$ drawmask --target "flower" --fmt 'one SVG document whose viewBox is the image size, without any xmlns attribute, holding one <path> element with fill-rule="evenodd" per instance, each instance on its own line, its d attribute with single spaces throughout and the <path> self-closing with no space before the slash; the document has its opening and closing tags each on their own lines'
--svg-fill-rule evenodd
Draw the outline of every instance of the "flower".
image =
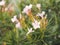
<svg viewBox="0 0 60 45">
<path fill-rule="evenodd" d="M 16 22 L 16 28 L 21 28 L 21 25 L 17 18 L 16 14 L 11 20 L 12 22 Z"/>
<path fill-rule="evenodd" d="M 13 12 L 14 11 L 14 7 L 13 4 L 9 3 L 11 4 L 7 4 L 9 5 L 5 8 L 5 11 L 9 11 Z"/>
<path fill-rule="evenodd" d="M 21 25 L 19 21 L 16 25 L 16 28 L 21 28 Z"/>
<path fill-rule="evenodd" d="M 25 7 L 22 12 L 23 13 L 24 13 L 28 14 L 32 7 L 32 4 L 30 4 L 30 5 Z"/>
<path fill-rule="evenodd" d="M 36 6 L 39 10 L 41 6 L 41 4 L 36 4 Z"/>
<path fill-rule="evenodd" d="M 37 16 L 41 16 L 39 17 L 43 18 L 45 14 L 45 11 L 42 11 L 42 13 L 38 13 Z"/>
<path fill-rule="evenodd" d="M 28 31 L 26 35 L 27 35 L 32 32 L 34 32 L 34 29 L 33 31 L 31 27 L 30 30 L 28 27 Z"/>
<path fill-rule="evenodd" d="M 5 5 L 5 1 L 3 0 L 1 1 L 0 2 L 0 6 L 1 6 Z"/>
<path fill-rule="evenodd" d="M 18 22 L 17 16 L 15 15 L 11 20 L 12 22 L 16 22 L 14 21 Z"/>
<path fill-rule="evenodd" d="M 32 23 L 33 28 L 35 29 L 40 28 L 40 22 L 37 21 L 37 20 L 33 20 L 35 21 Z"/>
</svg>

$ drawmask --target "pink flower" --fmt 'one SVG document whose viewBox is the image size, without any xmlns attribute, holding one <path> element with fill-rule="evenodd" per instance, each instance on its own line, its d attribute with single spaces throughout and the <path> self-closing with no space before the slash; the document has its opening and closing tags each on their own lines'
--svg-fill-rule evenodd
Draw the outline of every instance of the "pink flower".
<svg viewBox="0 0 60 45">
<path fill-rule="evenodd" d="M 40 28 L 40 21 L 39 23 L 36 19 L 32 24 L 33 28 L 35 29 Z"/>
<path fill-rule="evenodd" d="M 21 28 L 20 22 L 19 22 L 16 24 L 16 28 Z"/>
<path fill-rule="evenodd" d="M 3 0 L 1 1 L 0 2 L 1 7 L 2 6 L 5 5 L 5 1 Z"/>
<path fill-rule="evenodd" d="M 28 27 L 28 31 L 26 35 L 31 34 L 29 33 L 34 32 L 34 29 L 33 31 L 31 27 L 30 30 Z"/>
<path fill-rule="evenodd" d="M 45 13 L 43 10 L 42 13 L 38 13 L 37 16 L 40 16 L 42 19 L 44 17 Z"/>
<path fill-rule="evenodd" d="M 18 22 L 17 16 L 15 15 L 11 20 L 12 22 L 16 22 L 14 21 Z"/>
<path fill-rule="evenodd" d="M 23 13 L 24 13 L 28 14 L 32 7 L 32 4 L 30 4 L 30 5 L 25 7 L 22 12 Z"/>
</svg>

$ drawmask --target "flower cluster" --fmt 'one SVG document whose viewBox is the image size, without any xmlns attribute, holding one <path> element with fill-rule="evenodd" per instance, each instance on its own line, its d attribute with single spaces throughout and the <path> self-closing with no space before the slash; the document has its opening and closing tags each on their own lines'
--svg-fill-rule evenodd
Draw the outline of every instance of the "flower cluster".
<svg viewBox="0 0 60 45">
<path fill-rule="evenodd" d="M 14 5 L 11 3 L 10 3 L 7 5 L 5 0 L 1 0 L 0 3 L 2 13 L 3 12 L 7 12 L 11 14 L 11 13 L 15 11 L 14 9 Z"/>
<path fill-rule="evenodd" d="M 46 28 L 46 25 L 47 23 L 46 22 L 48 22 L 46 21 L 47 19 L 46 20 L 47 16 L 45 15 L 45 11 L 43 11 L 41 13 L 37 13 L 37 15 L 36 15 L 37 17 L 41 17 L 41 19 L 38 20 L 34 17 L 33 14 L 32 14 L 33 12 L 31 11 L 33 6 L 31 3 L 30 5 L 26 5 L 25 8 L 23 9 L 22 13 L 25 13 L 27 17 L 29 17 L 30 21 L 31 21 L 31 25 L 33 26 L 29 28 L 29 26 L 27 25 L 27 23 L 24 23 L 24 21 L 23 20 L 26 20 L 24 16 L 24 19 L 23 18 L 22 14 L 20 14 L 20 17 L 18 21 L 17 16 L 14 16 L 11 20 L 12 22 L 16 22 L 16 28 L 21 28 L 22 27 L 23 28 L 23 26 L 22 25 L 24 24 L 25 25 L 26 24 L 27 25 L 27 30 L 29 31 L 27 33 L 26 35 L 30 34 L 31 33 L 34 32 L 34 30 L 37 30 L 38 28 L 40 29 L 40 28 L 44 28 L 45 29 Z M 36 4 L 36 7 L 40 10 L 41 7 L 41 4 Z M 32 30 L 33 28 L 34 30 Z M 20 21 L 19 21 L 20 20 Z"/>
</svg>

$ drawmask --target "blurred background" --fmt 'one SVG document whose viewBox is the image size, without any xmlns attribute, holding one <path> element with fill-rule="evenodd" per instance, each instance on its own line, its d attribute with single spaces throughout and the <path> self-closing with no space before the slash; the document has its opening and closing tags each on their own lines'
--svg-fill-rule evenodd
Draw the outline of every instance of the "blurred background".
<svg viewBox="0 0 60 45">
<path fill-rule="evenodd" d="M 0 0 L 0 3 L 1 3 L 1 1 L 5 1 L 4 5 L 3 3 L 1 4 L 0 4 L 0 45 L 60 45 L 60 0 Z M 27 39 L 25 35 L 26 33 L 24 30 L 26 29 L 21 30 L 23 29 L 18 29 L 15 28 L 15 24 L 11 22 L 11 18 L 15 15 L 17 15 L 18 19 L 19 18 L 19 14 L 22 13 L 23 8 L 27 5 L 30 5 L 28 4 L 36 5 L 37 4 L 41 4 L 41 10 L 46 12 L 47 16 L 48 24 L 46 28 L 46 30 L 44 34 L 44 38 L 42 41 L 39 37 L 39 35 L 42 35 L 38 33 L 40 32 L 38 31 L 33 33 L 33 37 L 32 35 L 31 40 Z M 38 8 L 37 10 L 35 6 L 33 6 L 32 11 L 34 16 L 37 12 L 39 12 Z M 29 20 L 30 19 L 26 19 L 26 23 L 28 24 Z M 24 17 L 26 14 L 23 14 Z M 16 29 L 17 30 L 19 31 L 17 33 Z"/>
</svg>

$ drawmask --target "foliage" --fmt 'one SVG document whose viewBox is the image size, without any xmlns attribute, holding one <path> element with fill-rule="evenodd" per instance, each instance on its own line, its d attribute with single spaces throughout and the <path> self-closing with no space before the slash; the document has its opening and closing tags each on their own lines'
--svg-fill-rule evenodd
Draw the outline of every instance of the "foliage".
<svg viewBox="0 0 60 45">
<path fill-rule="evenodd" d="M 0 6 L 0 45 L 59 45 L 60 43 L 60 0 L 5 0 L 6 2 L 5 6 Z M 27 30 L 29 26 L 29 28 L 34 26 L 30 25 L 33 23 L 31 22 L 33 19 L 33 17 L 37 19 L 38 21 L 42 20 L 38 17 L 38 18 L 35 17 L 38 12 L 41 12 L 44 11 L 47 13 L 44 15 L 47 15 L 47 19 L 46 17 L 47 22 L 47 26 L 44 27 L 46 28 L 39 28 L 35 30 L 34 29 L 33 27 L 34 32 L 30 33 L 27 37 L 26 34 L 28 31 L 29 30 Z M 15 24 L 17 23 L 12 23 L 11 18 L 15 15 L 16 15 L 18 20 L 20 21 L 20 13 L 21 13 L 23 17 L 22 19 L 22 23 L 23 27 L 22 25 L 23 28 L 21 29 L 15 27 Z M 32 14 L 33 16 L 29 17 L 26 15 L 28 14 L 22 13 L 22 11 L 26 5 L 30 5 L 31 3 L 33 5 L 32 10 Z M 8 10 L 9 11 L 2 11 L 3 9 L 2 8 L 8 7 L 9 4 L 11 4 Z M 41 4 L 41 8 L 39 11 L 38 7 L 37 9 L 35 5 L 37 4 Z M 14 7 L 14 10 L 10 11 L 12 10 L 9 10 L 10 8 L 13 9 L 10 7 Z M 43 20 L 42 22 L 44 23 Z M 42 26 L 44 26 L 43 24 Z"/>
</svg>

